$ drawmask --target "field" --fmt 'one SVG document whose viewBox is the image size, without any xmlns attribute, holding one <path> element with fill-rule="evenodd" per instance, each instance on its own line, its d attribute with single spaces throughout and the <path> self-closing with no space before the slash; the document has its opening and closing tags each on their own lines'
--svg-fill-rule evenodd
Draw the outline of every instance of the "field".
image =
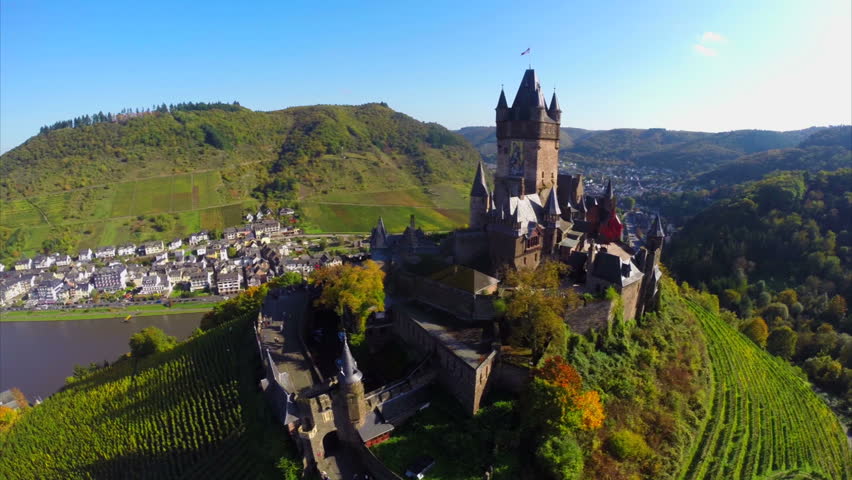
<svg viewBox="0 0 852 480">
<path fill-rule="evenodd" d="M 252 332 L 247 323 L 230 322 L 169 351 L 143 359 L 137 364 L 131 358 L 76 382 L 67 389 L 50 397 L 41 405 L 29 411 L 8 432 L 0 434 L 0 471 L 20 479 L 128 478 L 282 478 L 273 465 L 279 458 L 289 455 L 289 440 L 282 428 L 275 424 L 265 408 L 264 400 L 256 391 L 255 370 L 259 362 Z"/>
<path fill-rule="evenodd" d="M 309 197 L 302 202 L 302 208 L 306 219 L 310 226 L 307 230 L 311 233 L 332 232 L 369 232 L 376 224 L 378 217 L 382 217 L 388 230 L 393 233 L 400 232 L 409 224 L 410 215 L 415 214 L 418 227 L 428 231 L 445 231 L 463 226 L 468 223 L 469 215 L 467 187 L 459 185 L 439 184 L 418 188 L 419 187 L 367 192 L 335 192 L 323 195 Z"/>
<path fill-rule="evenodd" d="M 255 203 L 242 193 L 249 190 L 227 188 L 219 170 L 201 172 L 155 177 L 133 181 L 78 189 L 67 192 L 18 199 L 0 204 L 0 227 L 12 230 L 24 228 L 26 240 L 23 250 L 25 254 L 32 255 L 60 227 L 67 227 L 78 237 L 78 248 L 103 246 L 132 242 L 137 243 L 156 238 L 167 240 L 203 229 L 220 229 L 240 223 L 244 209 Z M 174 227 L 164 232 L 155 232 L 144 219 L 161 214 L 169 214 L 175 217 Z M 249 182 L 250 178 L 236 178 L 237 184 Z M 245 177 L 253 177 L 249 171 Z"/>
<path fill-rule="evenodd" d="M 759 477 L 817 479 L 847 480 L 852 477 L 852 456 L 839 421 L 820 398 L 815 395 L 801 373 L 782 360 L 768 354 L 716 316 L 691 301 L 690 307 L 698 317 L 705 332 L 712 365 L 713 390 L 710 411 L 691 459 L 684 467 L 682 478 L 686 480 L 711 479 L 749 479 Z"/>
<path fill-rule="evenodd" d="M 54 310 L 34 311 L 30 310 L 24 311 L 9 311 L 0 313 L 0 322 L 37 321 L 54 321 L 81 320 L 122 317 L 129 314 L 135 317 L 156 316 L 181 313 L 204 313 L 209 311 L 215 306 L 217 302 L 188 302 L 184 303 L 176 303 L 170 308 L 160 304 L 152 305 L 138 305 L 127 308 L 102 308 L 80 309 Z"/>
</svg>

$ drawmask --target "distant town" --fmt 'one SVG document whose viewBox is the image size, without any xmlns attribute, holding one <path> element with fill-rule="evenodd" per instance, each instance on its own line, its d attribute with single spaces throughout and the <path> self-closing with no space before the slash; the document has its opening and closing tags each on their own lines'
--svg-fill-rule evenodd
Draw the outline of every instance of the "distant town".
<svg viewBox="0 0 852 480">
<path fill-rule="evenodd" d="M 292 208 L 282 208 L 275 212 L 265 209 L 245 215 L 246 224 L 223 229 L 222 238 L 213 238 L 209 231 L 201 231 L 169 241 L 150 241 L 137 245 L 132 243 L 80 250 L 75 257 L 65 254 L 46 252 L 31 258 L 21 258 L 9 269 L 0 263 L 0 307 L 11 309 L 75 308 L 85 305 L 117 305 L 156 301 L 191 301 L 214 295 L 225 296 L 234 295 L 247 288 L 261 285 L 273 278 L 293 271 L 305 277 L 316 268 L 342 264 L 344 255 L 360 258 L 364 236 L 303 236 L 300 228 L 288 226 L 296 213 Z"/>
</svg>

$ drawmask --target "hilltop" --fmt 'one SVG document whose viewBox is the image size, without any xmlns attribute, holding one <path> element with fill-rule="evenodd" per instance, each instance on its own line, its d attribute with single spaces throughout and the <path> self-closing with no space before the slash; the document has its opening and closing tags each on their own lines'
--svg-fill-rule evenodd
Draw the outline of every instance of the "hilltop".
<svg viewBox="0 0 852 480">
<path fill-rule="evenodd" d="M 449 229 L 466 223 L 466 206 L 453 199 L 469 185 L 479 155 L 463 138 L 436 124 L 419 122 L 382 104 L 298 107 L 269 112 L 257 112 L 235 105 L 185 104 L 139 113 L 110 115 L 106 121 L 83 120 L 73 129 L 61 121 L 0 157 L 0 237 L 21 244 L 18 254 L 30 254 L 41 249 L 45 241 L 67 245 L 71 249 L 185 235 L 198 229 L 218 229 L 238 223 L 244 211 L 261 205 L 301 207 L 303 227 L 313 231 L 368 231 L 377 216 L 385 214 L 399 228 L 411 213 L 422 214 L 427 229 Z M 151 229 L 149 220 L 158 214 L 175 217 L 162 229 Z M 360 195 L 366 192 L 383 192 L 383 199 Z"/>
<path fill-rule="evenodd" d="M 824 129 L 819 127 L 784 132 L 757 130 L 741 130 L 719 133 L 668 130 L 662 128 L 640 129 L 616 129 L 601 131 L 562 127 L 560 138 L 560 157 L 579 164 L 608 163 L 664 168 L 691 174 L 699 173 L 746 155 L 769 150 L 796 147 L 810 136 Z M 496 127 L 467 127 L 456 131 L 475 146 L 485 160 L 493 162 L 496 157 Z"/>
</svg>

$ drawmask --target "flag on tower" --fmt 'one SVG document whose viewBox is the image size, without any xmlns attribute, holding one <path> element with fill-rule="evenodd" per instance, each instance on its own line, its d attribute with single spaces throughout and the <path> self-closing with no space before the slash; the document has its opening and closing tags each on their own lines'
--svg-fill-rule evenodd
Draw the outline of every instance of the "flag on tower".
<svg viewBox="0 0 852 480">
<path fill-rule="evenodd" d="M 530 48 L 527 48 L 526 50 L 521 53 L 521 56 L 525 55 L 530 53 Z"/>
</svg>

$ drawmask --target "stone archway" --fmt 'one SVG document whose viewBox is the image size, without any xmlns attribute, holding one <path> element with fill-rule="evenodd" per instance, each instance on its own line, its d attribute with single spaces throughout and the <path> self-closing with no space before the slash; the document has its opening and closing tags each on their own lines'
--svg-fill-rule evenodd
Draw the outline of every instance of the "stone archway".
<svg viewBox="0 0 852 480">
<path fill-rule="evenodd" d="M 334 456 L 340 451 L 341 445 L 340 439 L 336 430 L 334 430 L 329 432 L 323 437 L 322 441 L 323 457 L 325 458 L 329 457 Z"/>
</svg>

